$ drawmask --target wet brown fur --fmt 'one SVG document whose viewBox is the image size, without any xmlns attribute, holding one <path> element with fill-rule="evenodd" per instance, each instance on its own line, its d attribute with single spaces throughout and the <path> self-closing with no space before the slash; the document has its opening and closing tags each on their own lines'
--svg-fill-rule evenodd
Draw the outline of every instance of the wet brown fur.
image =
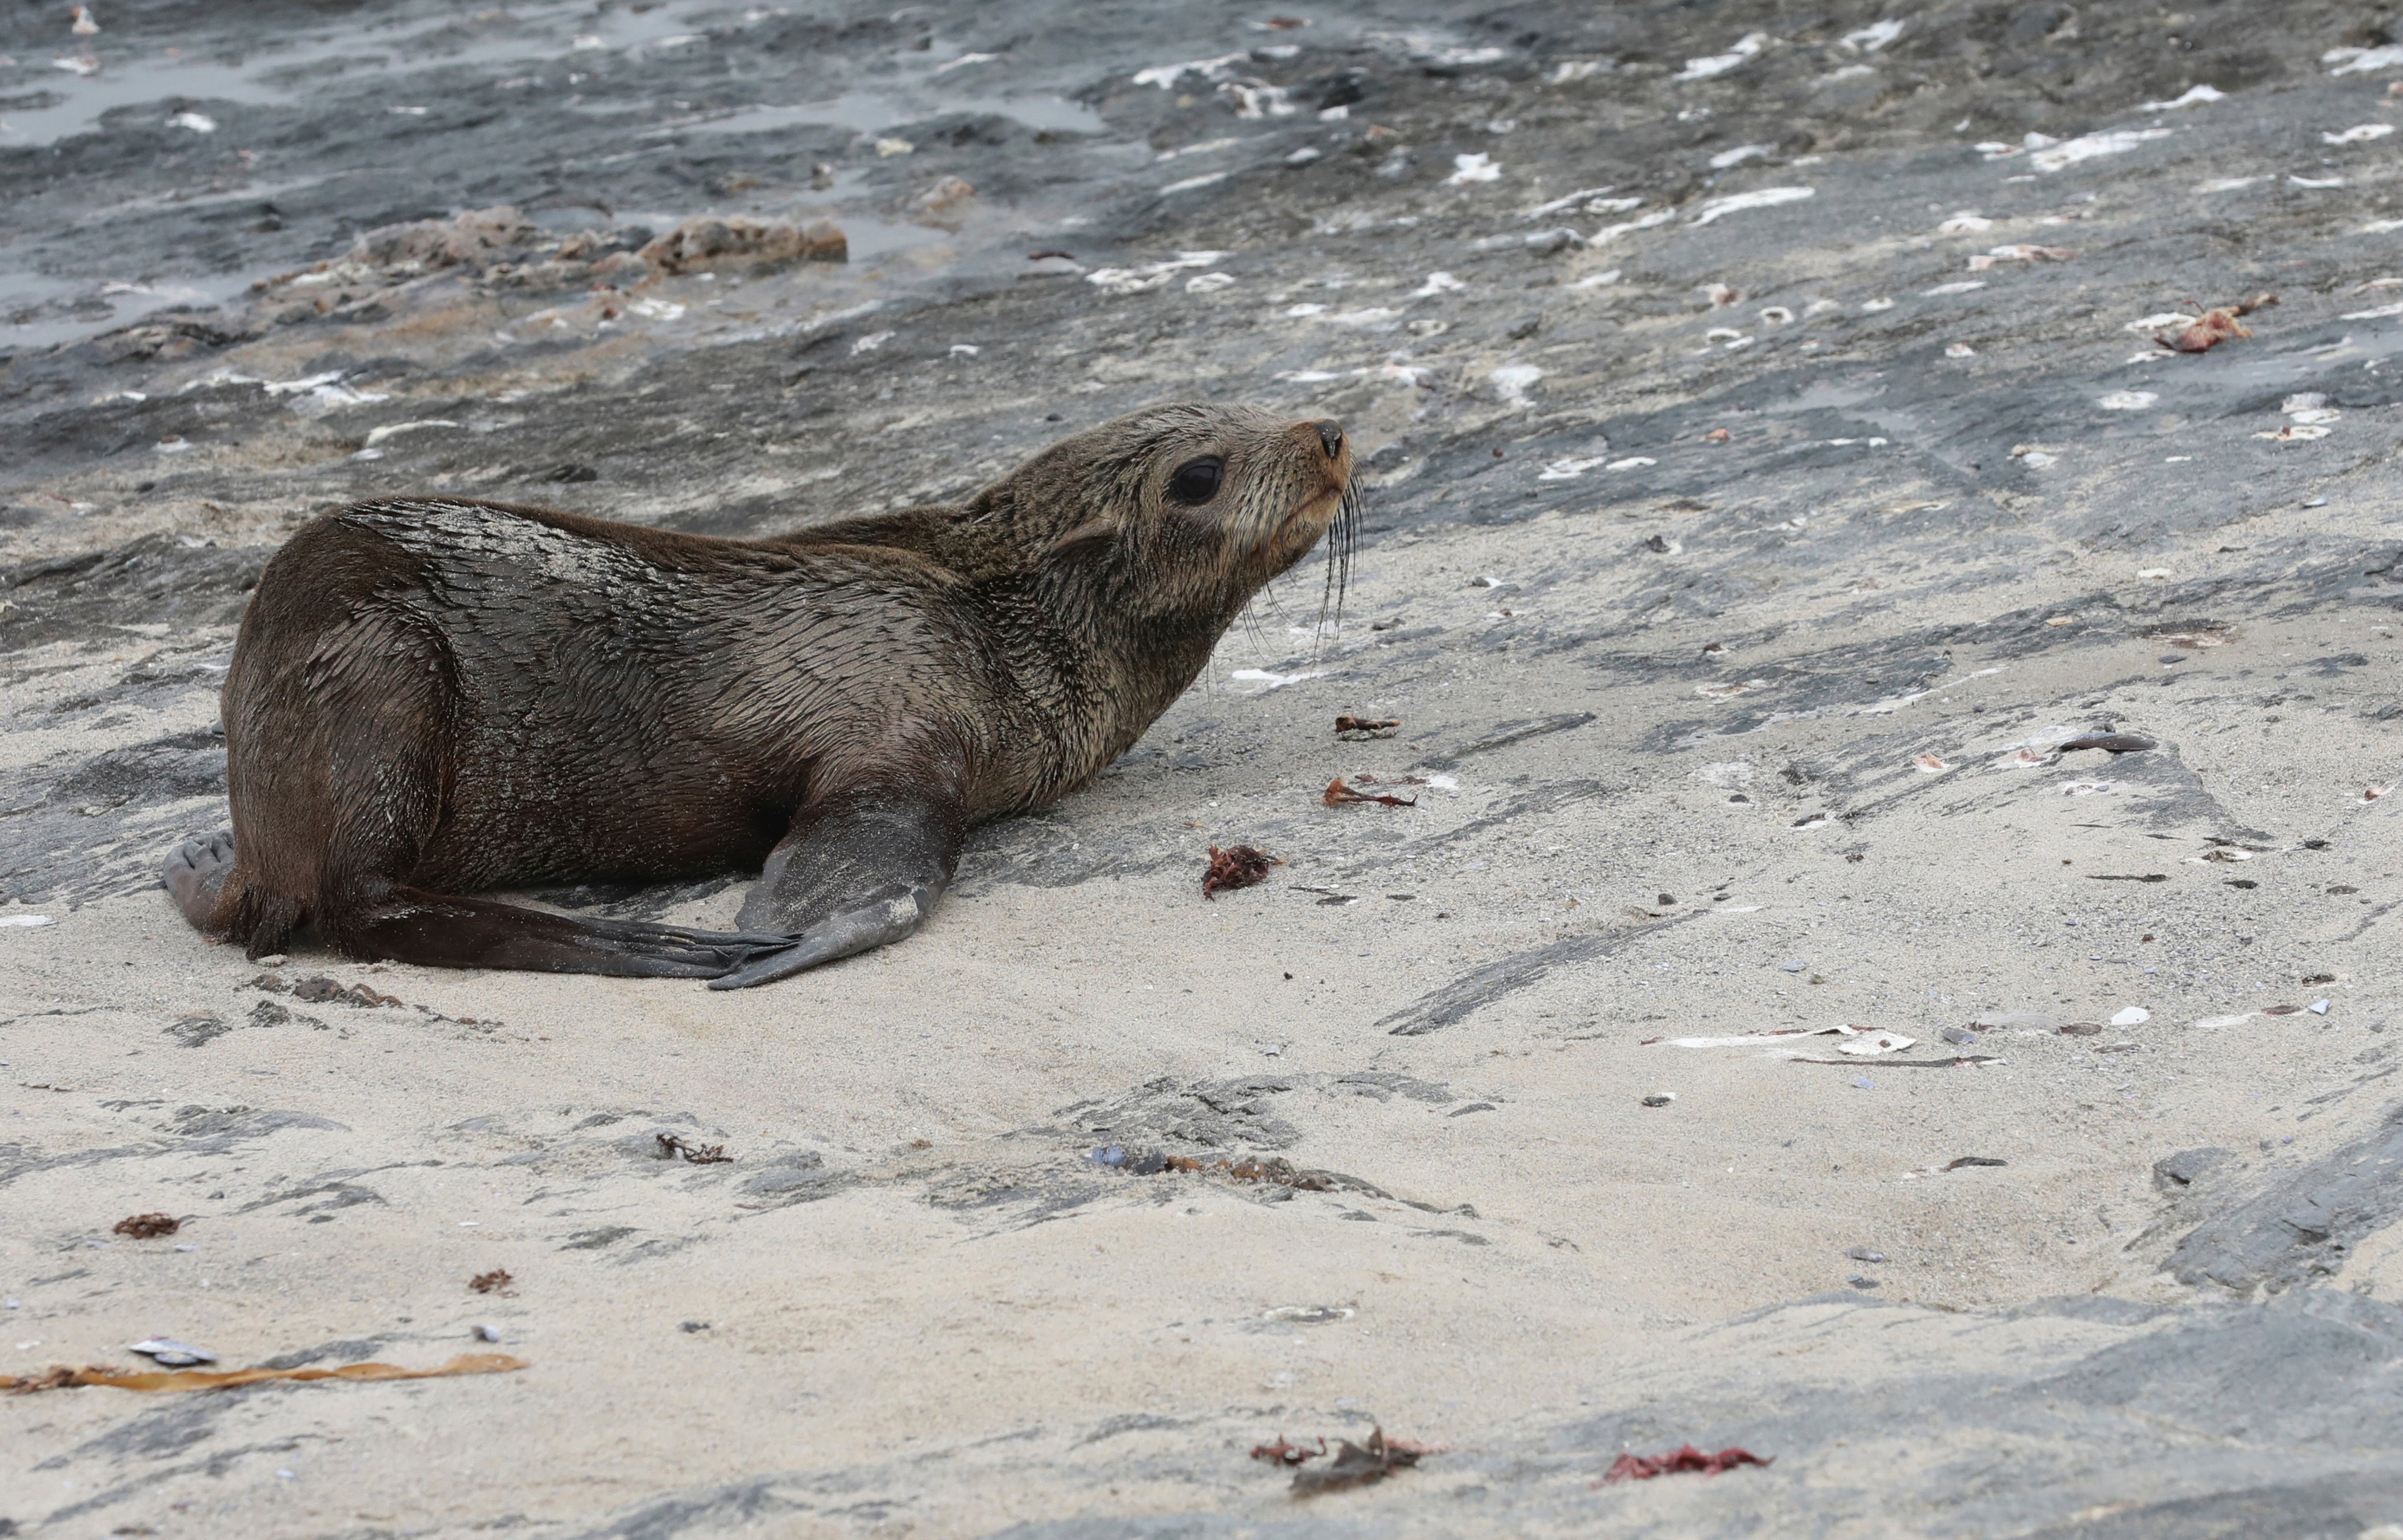
<svg viewBox="0 0 2403 1540">
<path fill-rule="evenodd" d="M 242 624 L 223 698 L 233 826 L 233 862 L 214 896 L 177 895 L 201 929 L 265 954 L 307 924 L 352 956 L 394 955 L 386 925 L 408 905 L 493 887 L 572 880 L 649 881 L 757 867 L 831 798 L 938 779 L 969 823 L 1039 806 L 1089 783 L 1190 685 L 1221 635 L 1263 584 L 1299 561 L 1350 506 L 1348 443 L 1330 453 L 1316 426 L 1243 409 L 1172 406 L 1133 414 L 1060 442 L 963 504 L 910 508 L 748 542 L 679 534 L 555 511 L 441 498 L 359 504 L 306 525 L 271 561 Z M 1176 467 L 1205 452 L 1226 457 L 1218 497 L 1198 509 L 1173 505 L 1163 491 Z M 1329 556 L 1348 556 L 1348 520 Z"/>
</svg>

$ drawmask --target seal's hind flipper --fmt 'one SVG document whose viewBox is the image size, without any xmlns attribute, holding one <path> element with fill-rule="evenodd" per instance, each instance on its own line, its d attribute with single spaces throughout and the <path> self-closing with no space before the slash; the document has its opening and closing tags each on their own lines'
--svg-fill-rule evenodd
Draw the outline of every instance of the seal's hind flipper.
<svg viewBox="0 0 2403 1540">
<path fill-rule="evenodd" d="M 712 990 L 737 989 L 764 983 L 906 937 L 926 919 L 951 880 L 966 823 L 957 800 L 878 788 L 821 799 L 797 817 L 793 829 L 770 855 L 760 881 L 746 900 L 736 923 L 747 932 L 780 932 L 789 940 L 785 949 L 754 957 L 711 981 Z"/>
<path fill-rule="evenodd" d="M 641 978 L 714 978 L 763 956 L 791 949 L 791 938 L 779 935 L 710 932 L 639 922 L 563 915 L 490 901 L 399 889 L 385 900 L 322 926 L 346 952 L 433 966 L 499 968 Z"/>
</svg>

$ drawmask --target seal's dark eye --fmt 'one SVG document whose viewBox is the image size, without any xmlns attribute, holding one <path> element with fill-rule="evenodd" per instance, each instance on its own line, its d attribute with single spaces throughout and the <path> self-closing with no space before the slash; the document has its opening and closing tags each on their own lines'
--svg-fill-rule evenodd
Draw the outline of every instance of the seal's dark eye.
<svg viewBox="0 0 2403 1540">
<path fill-rule="evenodd" d="M 1219 487 L 1223 470 L 1223 460 L 1213 456 L 1193 460 L 1179 467 L 1168 482 L 1167 493 L 1172 501 L 1186 506 L 1199 506 L 1211 501 Z"/>
</svg>

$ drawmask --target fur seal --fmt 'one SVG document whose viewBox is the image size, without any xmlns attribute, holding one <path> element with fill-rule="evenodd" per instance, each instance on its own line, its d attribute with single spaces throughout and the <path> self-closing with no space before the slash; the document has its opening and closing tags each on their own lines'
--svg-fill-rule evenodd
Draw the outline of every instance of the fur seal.
<svg viewBox="0 0 2403 1540">
<path fill-rule="evenodd" d="M 1350 449 L 1339 424 L 1231 408 L 1171 404 L 1118 419 L 1054 445 L 965 502 L 859 518 L 755 541 L 691 535 L 549 510 L 443 498 L 358 504 L 305 525 L 270 561 L 244 615 L 222 694 L 233 830 L 187 843 L 165 863 L 164 885 L 195 927 L 265 955 L 305 924 L 344 955 L 419 964 L 712 979 L 714 989 L 753 986 L 909 936 L 950 883 L 966 830 L 981 821 L 1042 806 L 1090 782 L 1184 692 L 1255 592 L 1327 538 L 1329 596 L 1339 596 L 1355 523 Z M 748 867 L 763 870 L 730 933 L 564 915 L 465 895 L 485 888 L 580 880 L 652 881 Z"/>
</svg>

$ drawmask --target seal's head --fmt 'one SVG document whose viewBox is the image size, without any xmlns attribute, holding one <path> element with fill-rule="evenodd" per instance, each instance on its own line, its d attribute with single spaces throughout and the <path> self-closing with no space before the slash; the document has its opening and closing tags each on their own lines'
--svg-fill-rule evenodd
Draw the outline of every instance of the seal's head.
<svg viewBox="0 0 2403 1540">
<path fill-rule="evenodd" d="M 1048 571 L 1045 588 L 1062 600 L 1178 631 L 1201 629 L 1214 641 L 1262 586 L 1296 563 L 1325 537 L 1328 545 L 1327 604 L 1340 603 L 1356 521 L 1350 444 L 1340 424 L 1328 420 L 1291 420 L 1249 408 L 1171 404 L 1123 417 L 1062 441 L 979 495 L 970 508 L 970 520 L 1007 520 L 1026 557 Z"/>
</svg>

